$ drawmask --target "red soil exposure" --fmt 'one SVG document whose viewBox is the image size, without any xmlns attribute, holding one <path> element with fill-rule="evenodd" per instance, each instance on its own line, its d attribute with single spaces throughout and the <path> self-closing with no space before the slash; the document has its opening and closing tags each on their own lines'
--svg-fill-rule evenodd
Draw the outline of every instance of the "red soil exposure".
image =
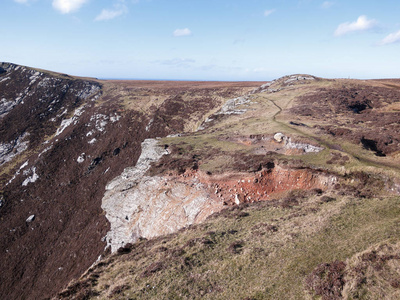
<svg viewBox="0 0 400 300">
<path fill-rule="evenodd" d="M 287 169 L 270 163 L 270 168 L 254 173 L 227 173 L 219 175 L 208 175 L 200 171 L 195 170 L 187 171 L 179 176 L 180 180 L 184 181 L 188 181 L 196 178 L 209 189 L 212 197 L 219 201 L 221 201 L 226 205 L 232 205 L 237 204 L 271 200 L 289 191 L 296 190 L 305 190 L 320 189 L 324 191 L 335 184 L 337 180 L 335 176 L 328 175 L 311 169 Z"/>
</svg>

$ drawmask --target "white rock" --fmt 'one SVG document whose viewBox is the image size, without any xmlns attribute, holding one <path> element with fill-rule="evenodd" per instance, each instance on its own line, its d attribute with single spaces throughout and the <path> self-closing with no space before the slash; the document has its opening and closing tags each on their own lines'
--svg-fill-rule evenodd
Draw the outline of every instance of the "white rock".
<svg viewBox="0 0 400 300">
<path fill-rule="evenodd" d="M 75 110 L 73 115 L 71 118 L 62 120 L 60 127 L 57 130 L 55 135 L 57 136 L 61 134 L 65 129 L 73 123 L 75 124 L 73 125 L 77 124 L 79 118 L 82 114 L 84 111 L 84 109 L 85 105 L 84 105 L 76 109 Z M 67 111 L 66 109 L 61 115 L 65 114 Z"/>
<path fill-rule="evenodd" d="M 145 129 L 147 131 L 149 131 L 154 121 L 153 117 L 149 122 Z"/>
<path fill-rule="evenodd" d="M 235 204 L 239 205 L 240 203 L 239 195 L 237 194 L 235 194 Z"/>
<path fill-rule="evenodd" d="M 155 139 L 145 139 L 141 145 L 142 151 L 140 156 L 135 167 L 130 167 L 125 169 L 121 175 L 115 178 L 106 186 L 106 190 L 110 190 L 123 183 L 126 179 L 130 179 L 130 181 L 138 181 L 146 172 L 150 168 L 150 164 L 157 161 L 164 155 L 168 154 L 168 151 L 162 147 L 158 146 L 158 141 Z M 123 186 L 122 189 L 126 189 Z"/>
<path fill-rule="evenodd" d="M 56 136 L 60 135 L 70 124 L 74 121 L 73 118 L 69 118 L 71 119 L 66 119 L 62 120 L 60 127 L 58 128 L 56 132 Z"/>
<path fill-rule="evenodd" d="M 6 77 L 1 79 L 0 78 L 0 82 L 3 82 L 7 80 L 11 79 L 11 77 Z"/>
<path fill-rule="evenodd" d="M 77 158 L 77 162 L 80 163 L 84 162 L 85 158 L 85 153 L 83 153 Z"/>
<path fill-rule="evenodd" d="M 225 103 L 218 112 L 215 113 L 215 115 L 239 115 L 243 114 L 247 112 L 247 109 L 238 109 L 237 107 L 245 104 L 249 104 L 251 101 L 250 96 L 246 95 L 248 96 L 244 96 L 231 99 L 227 100 Z M 197 131 L 204 130 L 207 123 L 211 122 L 213 119 L 209 117 L 195 130 Z"/>
<path fill-rule="evenodd" d="M 113 115 L 115 116 L 111 116 L 110 119 L 111 122 L 114 123 L 118 121 L 120 121 L 118 120 L 122 117 L 116 114 Z"/>
<path fill-rule="evenodd" d="M 36 167 L 32 167 L 28 172 L 29 172 L 29 171 L 33 173 L 31 176 L 27 178 L 23 181 L 22 186 L 27 186 L 29 182 L 30 183 L 34 183 L 38 178 L 39 180 L 39 176 L 36 173 Z M 25 175 L 25 170 L 24 173 Z"/>
<path fill-rule="evenodd" d="M 315 146 L 309 144 L 303 143 L 295 143 L 291 141 L 291 138 L 288 138 L 286 141 L 285 147 L 288 149 L 298 149 L 302 150 L 307 153 L 317 153 L 323 150 L 325 148 L 321 147 Z"/>
<path fill-rule="evenodd" d="M 35 218 L 35 215 L 32 215 L 30 216 L 26 219 L 27 224 L 28 223 L 32 222 Z"/>
<path fill-rule="evenodd" d="M 274 136 L 275 141 L 279 142 L 279 143 L 283 141 L 281 140 L 283 140 L 287 137 L 282 133 L 276 133 Z"/>
</svg>

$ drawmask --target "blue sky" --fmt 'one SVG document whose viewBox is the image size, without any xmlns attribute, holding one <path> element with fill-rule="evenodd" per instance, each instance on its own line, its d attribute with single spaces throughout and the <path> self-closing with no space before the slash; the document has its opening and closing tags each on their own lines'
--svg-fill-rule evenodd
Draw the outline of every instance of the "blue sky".
<svg viewBox="0 0 400 300">
<path fill-rule="evenodd" d="M 0 60 L 76 75 L 103 78 L 206 80 L 270 80 L 287 74 L 302 73 L 331 78 L 400 78 L 400 0 L 374 0 L 278 0 L 264 1 L 258 0 L 232 1 L 188 0 L 1 0 L 0 11 L 2 16 Z"/>
</svg>

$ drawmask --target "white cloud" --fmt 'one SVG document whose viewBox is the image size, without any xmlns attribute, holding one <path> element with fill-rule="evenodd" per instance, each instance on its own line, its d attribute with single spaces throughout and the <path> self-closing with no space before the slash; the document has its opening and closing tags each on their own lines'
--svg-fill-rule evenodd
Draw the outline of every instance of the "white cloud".
<svg viewBox="0 0 400 300">
<path fill-rule="evenodd" d="M 104 21 L 113 19 L 124 14 L 128 12 L 128 10 L 126 6 L 124 5 L 117 5 L 113 8 L 115 9 L 103 9 L 101 12 L 97 17 L 96 15 L 95 21 Z"/>
<path fill-rule="evenodd" d="M 57 10 L 63 14 L 66 14 L 79 10 L 81 6 L 87 2 L 89 1 L 87 0 L 53 0 L 52 4 L 53 8 Z"/>
<path fill-rule="evenodd" d="M 13 1 L 19 3 L 24 4 L 28 3 L 29 0 L 15 0 Z"/>
<path fill-rule="evenodd" d="M 331 7 L 336 3 L 331 1 L 330 1 L 326 1 L 321 4 L 321 8 L 325 9 L 329 9 Z"/>
<path fill-rule="evenodd" d="M 190 29 L 186 28 L 182 29 L 176 29 L 173 33 L 174 36 L 177 37 L 186 36 L 190 36 L 192 33 Z"/>
<path fill-rule="evenodd" d="M 361 15 L 355 22 L 347 22 L 340 24 L 337 28 L 334 33 L 335 36 L 341 36 L 351 32 L 368 30 L 373 28 L 377 26 L 377 21 L 373 19 L 368 19 L 365 15 Z"/>
<path fill-rule="evenodd" d="M 266 16 L 266 17 L 270 15 L 276 11 L 275 9 L 271 9 L 269 10 L 265 10 L 264 12 L 264 16 Z"/>
<path fill-rule="evenodd" d="M 399 31 L 392 33 L 385 37 L 380 43 L 382 45 L 392 44 L 395 43 L 400 42 L 400 29 Z"/>
</svg>

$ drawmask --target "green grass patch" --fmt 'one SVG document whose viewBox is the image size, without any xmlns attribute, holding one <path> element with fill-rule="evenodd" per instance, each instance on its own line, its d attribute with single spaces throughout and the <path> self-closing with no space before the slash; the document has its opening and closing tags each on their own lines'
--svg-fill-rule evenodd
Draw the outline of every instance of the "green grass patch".
<svg viewBox="0 0 400 300">
<path fill-rule="evenodd" d="M 203 224 L 193 226 L 176 234 L 152 240 L 139 242 L 131 247 L 128 254 L 120 254 L 112 257 L 105 261 L 105 266 L 94 267 L 91 273 L 100 274 L 92 288 L 94 292 L 101 294 L 95 299 L 117 299 L 121 298 L 146 299 L 246 299 L 305 299 L 309 296 L 304 286 L 305 277 L 319 264 L 339 260 L 343 261 L 375 244 L 388 240 L 394 243 L 399 241 L 400 223 L 400 197 L 389 197 L 382 199 L 357 199 L 336 197 L 336 200 L 327 203 L 321 202 L 318 196 L 309 196 L 299 200 L 300 204 L 290 209 L 266 203 L 238 207 L 226 210 L 210 218 Z M 90 272 L 85 276 L 90 278 Z"/>
</svg>

